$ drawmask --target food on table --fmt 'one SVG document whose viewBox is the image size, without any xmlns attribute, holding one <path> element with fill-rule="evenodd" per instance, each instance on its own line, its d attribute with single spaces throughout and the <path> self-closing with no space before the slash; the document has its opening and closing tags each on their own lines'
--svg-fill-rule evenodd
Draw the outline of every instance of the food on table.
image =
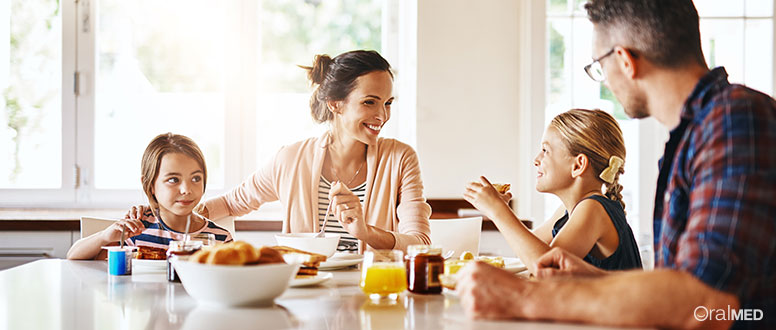
<svg viewBox="0 0 776 330">
<path fill-rule="evenodd" d="M 450 290 L 455 290 L 457 282 L 457 278 L 456 275 L 450 274 L 440 274 L 439 278 L 441 284 L 443 288 L 446 288 Z"/>
<path fill-rule="evenodd" d="M 147 246 L 138 246 L 137 254 L 135 258 L 137 259 L 156 260 L 167 260 L 167 249 L 162 248 L 158 248 Z"/>
<path fill-rule="evenodd" d="M 480 261 L 485 262 L 495 267 L 501 268 L 505 268 L 505 266 L 503 258 L 499 256 L 493 257 L 481 256 L 471 259 L 457 259 L 459 260 L 451 259 L 445 261 L 444 274 L 450 275 L 455 274 L 463 267 L 469 262 L 476 260 Z"/>
<path fill-rule="evenodd" d="M 471 252 L 467 251 L 462 253 L 459 259 L 450 259 L 445 261 L 444 266 L 444 273 L 439 276 L 439 279 L 443 287 L 451 290 L 455 289 L 457 278 L 456 274 L 468 263 L 474 261 L 481 261 L 489 264 L 495 267 L 501 268 L 505 268 L 503 257 L 497 256 L 490 257 L 488 256 L 479 256 L 475 257 Z"/>
<path fill-rule="evenodd" d="M 284 260 L 288 263 L 299 262 L 301 265 L 297 274 L 296 278 L 307 277 L 313 277 L 317 275 L 320 263 L 326 261 L 327 257 L 324 255 L 301 250 L 286 246 L 273 246 L 272 248 L 281 254 Z"/>
<path fill-rule="evenodd" d="M 223 265 L 249 265 L 279 263 L 284 263 L 284 259 L 279 252 L 269 247 L 263 246 L 259 248 L 255 248 L 249 243 L 242 241 L 236 241 L 227 243 L 210 248 L 205 248 L 198 251 L 191 256 L 189 261 L 208 264 Z"/>
<path fill-rule="evenodd" d="M 507 192 L 511 188 L 511 184 L 502 184 L 496 183 L 492 185 L 494 186 L 494 188 L 501 194 L 503 194 Z"/>
<path fill-rule="evenodd" d="M 481 256 L 476 259 L 487 263 L 495 267 L 500 268 L 505 268 L 505 264 L 503 258 L 499 256 L 490 257 L 486 256 Z"/>
</svg>

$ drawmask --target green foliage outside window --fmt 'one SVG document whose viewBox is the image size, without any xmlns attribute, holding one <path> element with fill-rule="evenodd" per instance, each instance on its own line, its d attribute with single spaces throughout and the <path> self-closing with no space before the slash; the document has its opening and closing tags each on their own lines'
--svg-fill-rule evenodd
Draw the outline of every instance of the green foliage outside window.
<svg viewBox="0 0 776 330">
<path fill-rule="evenodd" d="M 315 54 L 324 53 L 333 57 L 343 52 L 356 49 L 368 49 L 381 51 L 382 1 L 376 0 L 369 1 L 359 0 L 325 1 L 317 0 L 296 1 L 280 0 L 264 0 L 261 5 L 261 15 L 259 19 L 261 26 L 261 61 L 260 84 L 263 92 L 309 92 L 305 72 L 295 65 L 311 65 Z"/>
</svg>

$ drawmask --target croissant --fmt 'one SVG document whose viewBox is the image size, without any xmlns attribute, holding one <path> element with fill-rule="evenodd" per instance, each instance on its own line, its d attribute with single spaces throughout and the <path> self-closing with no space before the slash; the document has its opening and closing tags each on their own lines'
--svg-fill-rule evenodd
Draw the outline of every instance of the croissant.
<svg viewBox="0 0 776 330">
<path fill-rule="evenodd" d="M 284 259 L 280 253 L 272 248 L 263 246 L 258 249 L 254 248 L 251 244 L 243 241 L 235 241 L 208 249 L 199 250 L 190 257 L 188 261 L 208 264 L 221 265 L 234 265 L 284 263 Z"/>
</svg>

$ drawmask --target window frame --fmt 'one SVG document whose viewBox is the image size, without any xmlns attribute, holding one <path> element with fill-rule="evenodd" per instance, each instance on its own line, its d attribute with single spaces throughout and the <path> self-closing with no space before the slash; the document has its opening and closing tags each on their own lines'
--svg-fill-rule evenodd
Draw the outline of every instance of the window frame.
<svg viewBox="0 0 776 330">
<path fill-rule="evenodd" d="M 98 189 L 94 186 L 95 146 L 95 70 L 97 57 L 95 25 L 99 24 L 98 1 L 84 1 L 74 2 L 60 1 L 62 25 L 62 137 L 61 187 L 57 189 L 0 189 L 0 208 L 123 208 L 138 203 L 147 203 L 138 182 L 138 189 Z M 231 24 L 235 30 L 240 31 L 240 38 L 229 38 L 241 43 L 243 51 L 227 60 L 228 70 L 225 89 L 223 162 L 224 166 L 224 189 L 208 189 L 203 199 L 223 193 L 241 183 L 258 168 L 256 135 L 253 125 L 260 110 L 254 93 L 241 93 L 240 90 L 256 90 L 258 85 L 256 71 L 258 64 L 259 30 L 254 27 L 259 18 L 259 2 L 254 0 L 238 0 L 226 2 L 222 5 L 236 6 L 242 17 Z M 397 0 L 387 0 L 383 2 L 382 29 L 382 46 L 388 60 L 393 63 L 396 71 L 404 63 L 414 63 L 403 42 L 402 34 L 415 31 L 403 27 L 405 13 L 412 13 L 412 7 Z M 399 116 L 401 123 L 414 123 L 414 101 L 402 105 L 403 113 Z M 409 87 L 415 88 L 406 77 L 398 76 L 396 86 L 397 96 Z M 408 129 L 395 130 L 394 135 L 414 137 L 414 125 Z M 245 45 L 246 40 L 253 41 L 252 45 Z"/>
<path fill-rule="evenodd" d="M 61 63 L 62 76 L 61 105 L 62 109 L 61 118 L 61 164 L 60 168 L 61 174 L 61 187 L 46 189 L 0 189 L 0 206 L 5 207 L 62 207 L 72 205 L 75 200 L 76 190 L 75 183 L 77 175 L 74 165 L 76 161 L 76 139 L 77 131 L 75 126 L 77 113 L 76 108 L 75 81 L 76 55 L 75 48 L 69 48 L 64 45 L 75 44 L 77 24 L 76 12 L 78 4 L 75 2 L 63 1 L 59 3 L 61 11 L 62 54 Z M 45 205 L 42 205 L 41 200 L 45 200 Z"/>
</svg>

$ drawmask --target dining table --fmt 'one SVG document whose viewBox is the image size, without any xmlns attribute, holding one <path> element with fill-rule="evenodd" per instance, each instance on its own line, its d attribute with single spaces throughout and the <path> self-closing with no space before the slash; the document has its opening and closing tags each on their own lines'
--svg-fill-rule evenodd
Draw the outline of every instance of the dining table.
<svg viewBox="0 0 776 330">
<path fill-rule="evenodd" d="M 141 273 L 119 276 L 108 274 L 106 261 L 78 261 L 59 259 L 44 259 L 0 271 L 0 329 L 276 329 L 537 329 L 576 329 L 597 328 L 589 325 L 513 320 L 474 320 L 466 316 L 455 291 L 446 291 L 441 294 L 423 295 L 404 291 L 396 301 L 371 301 L 359 288 L 361 272 L 357 265 L 342 269 L 329 271 L 333 276 L 324 282 L 309 286 L 288 288 L 270 307 L 217 307 L 201 304 L 188 294 L 181 283 L 168 282 L 165 273 Z M 243 285 L 262 285 L 261 279 Z"/>
</svg>

